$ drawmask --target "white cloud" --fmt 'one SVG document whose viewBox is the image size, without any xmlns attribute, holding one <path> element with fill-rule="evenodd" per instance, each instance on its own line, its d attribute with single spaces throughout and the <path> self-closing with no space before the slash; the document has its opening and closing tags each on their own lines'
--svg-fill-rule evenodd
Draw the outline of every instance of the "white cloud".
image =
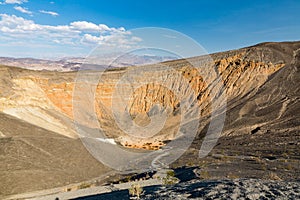
<svg viewBox="0 0 300 200">
<path fill-rule="evenodd" d="M 121 27 L 118 28 L 110 27 L 104 24 L 95 24 L 90 22 L 84 21 L 77 21 L 73 22 L 68 25 L 60 25 L 54 26 L 37 24 L 32 20 L 28 20 L 14 15 L 0 14 L 0 36 L 4 36 L 12 39 L 15 41 L 22 41 L 27 44 L 29 42 L 36 42 L 58 44 L 63 44 L 77 46 L 83 46 L 97 45 L 97 44 L 109 46 L 123 47 L 127 48 L 136 44 L 142 40 L 137 37 L 132 36 L 130 32 Z"/>
<path fill-rule="evenodd" d="M 18 17 L 14 15 L 11 16 L 6 14 L 0 14 L 1 18 L 0 23 L 0 32 L 9 34 L 11 33 L 15 33 L 20 34 L 32 31 L 37 31 L 41 29 L 41 27 L 33 22 L 32 20 L 27 20 L 21 17 Z"/>
<path fill-rule="evenodd" d="M 107 25 L 103 24 L 99 24 L 97 25 L 93 23 L 85 21 L 75 21 L 77 22 L 72 22 L 70 28 L 76 30 L 78 30 L 86 32 L 96 32 L 103 33 L 107 32 L 116 33 L 127 33 L 125 29 L 126 28 L 121 27 L 117 28 L 109 27 Z"/>
<path fill-rule="evenodd" d="M 59 14 L 55 12 L 51 11 L 39 10 L 40 13 L 47 14 L 54 16 L 58 16 Z"/>
<path fill-rule="evenodd" d="M 26 8 L 19 6 L 15 6 L 14 9 L 23 13 L 27 14 L 32 15 L 32 12 L 30 11 Z"/>
<path fill-rule="evenodd" d="M 104 40 L 104 36 L 99 36 L 99 37 L 88 34 L 84 34 L 84 35 L 81 40 L 81 42 L 88 43 L 100 43 Z"/>
<path fill-rule="evenodd" d="M 141 43 L 142 39 L 134 36 L 132 36 L 130 32 L 126 31 L 127 32 L 118 32 L 113 34 L 96 36 L 89 34 L 84 34 L 84 35 L 81 39 L 81 43 L 86 44 L 96 44 L 94 43 L 108 47 L 117 47 L 121 49 L 129 49 L 134 47 L 138 47 L 136 46 L 140 41 Z"/>
<path fill-rule="evenodd" d="M 72 29 L 84 31 L 91 32 L 105 31 L 109 31 L 109 29 L 106 25 L 102 25 L 102 26 L 94 24 L 94 23 L 83 21 L 75 21 L 77 22 L 73 22 L 70 24 Z"/>
<path fill-rule="evenodd" d="M 28 0 L 5 0 L 4 3 L 5 4 L 22 4 L 28 2 Z"/>
</svg>

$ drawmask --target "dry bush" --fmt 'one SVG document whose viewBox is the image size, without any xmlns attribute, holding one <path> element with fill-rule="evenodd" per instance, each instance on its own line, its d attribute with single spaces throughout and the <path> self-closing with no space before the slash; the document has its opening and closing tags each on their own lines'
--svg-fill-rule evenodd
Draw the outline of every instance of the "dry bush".
<svg viewBox="0 0 300 200">
<path fill-rule="evenodd" d="M 138 200 L 139 198 L 140 200 L 140 196 L 141 196 L 143 192 L 143 188 L 138 184 L 132 184 L 130 189 L 129 187 L 129 194 L 132 196 L 136 196 Z"/>
<path fill-rule="evenodd" d="M 267 179 L 271 180 L 275 180 L 279 181 L 282 180 L 276 173 L 272 172 L 270 172 L 266 178 Z"/>
</svg>

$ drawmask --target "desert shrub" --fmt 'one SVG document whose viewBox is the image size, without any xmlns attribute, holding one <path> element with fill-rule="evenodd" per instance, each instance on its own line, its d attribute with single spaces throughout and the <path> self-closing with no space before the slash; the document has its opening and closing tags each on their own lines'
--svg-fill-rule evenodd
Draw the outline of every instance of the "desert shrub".
<svg viewBox="0 0 300 200">
<path fill-rule="evenodd" d="M 261 170 L 266 171 L 267 171 L 268 167 L 267 168 L 267 164 L 262 162 L 261 165 Z"/>
<path fill-rule="evenodd" d="M 282 180 L 276 173 L 272 172 L 270 172 L 266 178 L 270 180 Z"/>
<path fill-rule="evenodd" d="M 203 179 L 209 179 L 210 177 L 210 175 L 208 171 L 204 170 L 200 172 L 200 178 Z"/>
<path fill-rule="evenodd" d="M 130 189 L 129 187 L 129 194 L 132 196 L 136 196 L 138 200 L 139 198 L 140 200 L 140 196 L 141 196 L 143 192 L 143 188 L 138 184 L 132 184 Z"/>
<path fill-rule="evenodd" d="M 169 171 L 167 171 L 167 176 L 175 177 L 175 172 L 171 170 Z"/>
<path fill-rule="evenodd" d="M 199 163 L 199 167 L 202 168 L 206 168 L 208 165 L 208 163 L 204 161 L 200 162 Z"/>
<path fill-rule="evenodd" d="M 229 179 L 238 179 L 239 177 L 239 176 L 230 172 L 227 176 Z"/>
<path fill-rule="evenodd" d="M 162 179 L 163 185 L 172 185 L 177 183 L 178 181 L 179 180 L 175 177 L 167 176 L 163 178 Z"/>
<path fill-rule="evenodd" d="M 293 170 L 293 166 L 290 164 L 289 163 L 286 167 L 286 169 L 290 171 L 291 170 Z"/>
<path fill-rule="evenodd" d="M 175 176 L 175 172 L 171 170 L 166 172 L 166 176 L 161 179 L 163 183 L 163 185 L 172 185 L 177 183 L 178 181 L 178 180 Z"/>
<path fill-rule="evenodd" d="M 79 185 L 78 188 L 79 189 L 83 189 L 91 187 L 91 184 L 87 183 L 83 183 Z"/>
</svg>

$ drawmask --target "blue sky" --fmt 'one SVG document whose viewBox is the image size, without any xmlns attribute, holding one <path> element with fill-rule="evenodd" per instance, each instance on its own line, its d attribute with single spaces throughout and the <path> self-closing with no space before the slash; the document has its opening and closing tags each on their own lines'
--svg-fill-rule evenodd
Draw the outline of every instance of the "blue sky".
<svg viewBox="0 0 300 200">
<path fill-rule="evenodd" d="M 257 0 L 233 1 L 211 0 L 203 1 L 199 0 L 179 1 L 174 0 L 170 1 L 154 0 L 149 1 L 117 0 L 94 1 L 90 0 L 0 0 L 0 56 L 27 57 L 54 58 L 68 56 L 85 56 L 97 45 L 106 45 L 108 39 L 111 46 L 113 42 L 117 47 L 135 45 L 139 44 L 139 39 L 129 34 L 131 29 L 146 27 L 158 27 L 172 29 L 187 35 L 199 43 L 210 53 L 243 47 L 266 41 L 288 41 L 300 39 L 300 0 L 269 0 L 261 1 Z"/>
</svg>

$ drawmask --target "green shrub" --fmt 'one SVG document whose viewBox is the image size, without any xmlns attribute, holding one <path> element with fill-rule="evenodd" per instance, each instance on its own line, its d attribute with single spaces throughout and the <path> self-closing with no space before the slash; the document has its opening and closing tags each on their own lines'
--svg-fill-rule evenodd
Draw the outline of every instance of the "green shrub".
<svg viewBox="0 0 300 200">
<path fill-rule="evenodd" d="M 167 171 L 166 175 L 167 173 L 166 177 L 163 177 L 162 180 L 163 184 L 166 185 L 172 185 L 177 183 L 178 181 L 178 180 L 175 176 L 175 172 L 171 170 L 169 171 Z"/>
<path fill-rule="evenodd" d="M 167 176 L 175 177 L 175 172 L 171 170 L 169 171 L 167 171 Z"/>
</svg>

